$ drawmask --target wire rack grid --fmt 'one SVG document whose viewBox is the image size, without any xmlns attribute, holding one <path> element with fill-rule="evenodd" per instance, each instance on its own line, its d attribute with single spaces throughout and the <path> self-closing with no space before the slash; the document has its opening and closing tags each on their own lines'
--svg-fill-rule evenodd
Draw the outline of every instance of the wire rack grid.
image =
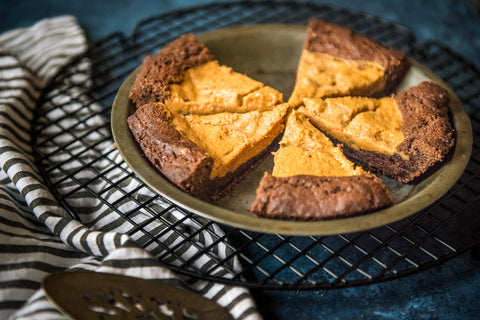
<svg viewBox="0 0 480 320">
<path fill-rule="evenodd" d="M 83 215 L 74 206 L 77 193 L 89 194 L 118 215 L 119 221 L 130 225 L 129 234 L 146 248 L 154 242 L 164 250 L 157 258 L 177 272 L 191 277 L 231 284 L 270 289 L 329 289 L 371 284 L 396 278 L 418 272 L 452 258 L 476 246 L 480 241 L 480 221 L 476 212 L 480 206 L 479 151 L 480 71 L 473 65 L 441 43 L 433 42 L 418 44 L 412 32 L 406 28 L 372 16 L 330 6 L 301 3 L 264 1 L 212 4 L 153 17 L 140 22 L 129 38 L 117 32 L 92 44 L 89 51 L 64 67 L 47 88 L 36 112 L 32 132 L 36 162 L 54 196 L 74 218 L 81 220 Z M 431 69 L 451 86 L 466 106 L 473 126 L 474 142 L 471 159 L 464 174 L 450 191 L 431 206 L 406 219 L 367 231 L 329 236 L 307 236 L 303 237 L 263 234 L 222 225 L 225 236 L 214 235 L 213 223 L 169 202 L 159 195 L 146 199 L 138 198 L 138 190 L 149 188 L 132 173 L 123 161 L 112 161 L 109 152 L 99 151 L 96 146 L 113 143 L 110 128 L 110 107 L 116 92 L 125 78 L 140 64 L 144 55 L 156 52 L 167 43 L 186 32 L 198 33 L 230 26 L 267 23 L 304 24 L 312 16 L 349 27 L 389 46 L 406 50 L 410 56 Z M 216 262 L 209 268 L 200 270 L 194 266 L 194 258 L 185 261 L 175 253 L 184 244 L 195 247 Z M 89 152 L 88 158 L 78 154 L 72 144 L 63 144 L 59 138 L 82 126 L 83 133 L 74 137 L 74 143 L 83 145 Z M 90 110 L 89 116 L 82 117 L 79 109 L 69 110 L 66 103 L 58 102 L 60 97 L 67 94 L 85 110 Z M 194 239 L 199 231 L 211 232 L 215 242 L 206 247 L 199 247 Z M 230 249 L 230 254 L 221 259 L 210 251 L 218 242 Z M 173 233 L 182 240 L 176 245 L 167 245 L 160 240 L 168 232 Z M 224 267 L 233 273 L 232 277 L 217 276 L 214 271 L 218 265 Z M 187 219 L 197 225 L 196 232 L 187 232 L 180 224 Z M 131 179 L 138 180 L 138 187 L 134 190 L 124 190 L 124 182 Z M 184 212 L 185 218 L 175 221 L 167 217 L 172 210 Z M 140 210 L 152 217 L 142 221 L 135 220 L 135 212 Z M 107 195 L 113 192 L 121 194 L 121 199 L 114 203 L 109 202 Z M 239 259 L 243 268 L 234 271 L 230 266 L 233 258 Z M 166 228 L 154 231 L 149 226 L 155 221 L 161 221 Z M 101 191 L 91 187 L 92 183 L 100 179 L 104 186 Z M 167 204 L 162 211 L 153 205 L 157 199 Z M 67 192 L 58 186 L 68 180 L 72 185 Z M 122 174 L 109 178 L 109 172 L 118 171 Z M 60 159 L 55 156 L 62 150 L 67 156 Z M 182 263 L 169 264 L 173 256 Z M 61 111 L 61 116 L 52 117 L 53 111 Z M 99 117 L 104 120 L 98 124 L 93 119 Z M 127 209 L 120 205 L 127 202 L 131 204 Z M 65 120 L 72 120 L 68 126 L 63 125 Z M 107 166 L 97 166 L 101 162 L 108 162 Z M 104 231 L 114 227 L 106 225 Z"/>
</svg>

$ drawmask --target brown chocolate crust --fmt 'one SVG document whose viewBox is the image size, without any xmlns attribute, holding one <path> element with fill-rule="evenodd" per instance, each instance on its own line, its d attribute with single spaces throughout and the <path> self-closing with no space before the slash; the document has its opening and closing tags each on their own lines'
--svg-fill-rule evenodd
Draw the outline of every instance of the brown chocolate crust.
<svg viewBox="0 0 480 320">
<path fill-rule="evenodd" d="M 164 109 L 160 103 L 151 103 L 140 106 L 127 120 L 130 129 L 135 139 L 142 150 L 146 158 L 168 179 L 183 190 L 190 193 L 195 196 L 204 199 L 209 198 L 208 191 L 206 187 L 213 163 L 213 159 L 208 154 L 189 139 L 180 134 L 171 124 L 170 119 L 170 114 Z"/>
<path fill-rule="evenodd" d="M 381 179 L 372 174 L 365 174 L 357 176 L 337 177 L 327 177 L 304 175 L 285 177 L 275 177 L 265 172 L 257 191 L 257 197 L 249 210 L 260 216 L 274 218 L 302 220 L 314 220 L 347 217 L 374 211 L 392 205 L 393 200 L 388 190 Z"/>
<path fill-rule="evenodd" d="M 383 66 L 385 71 L 385 85 L 382 91 L 373 93 L 374 97 L 379 97 L 392 94 L 406 73 L 410 65 L 407 54 L 403 51 L 386 47 L 375 41 L 363 35 L 356 33 L 350 29 L 334 24 L 329 23 L 315 18 L 310 18 L 308 25 L 307 36 L 304 48 L 311 52 L 327 54 L 344 59 L 355 60 L 362 60 L 376 62 Z"/>
<path fill-rule="evenodd" d="M 147 55 L 144 59 L 140 67 L 130 92 L 129 97 L 137 107 L 150 102 L 164 102 L 170 95 L 169 84 L 181 82 L 186 69 L 198 66 L 214 59 L 213 55 L 205 45 L 197 40 L 193 34 L 189 33 L 182 36 L 172 42 L 155 55 Z"/>
<path fill-rule="evenodd" d="M 402 115 L 402 132 L 405 140 L 397 147 L 398 154 L 390 156 L 376 152 L 361 150 L 356 150 L 347 145 L 343 146 L 344 153 L 350 159 L 360 165 L 366 170 L 394 178 L 404 183 L 417 182 L 425 177 L 425 173 L 430 173 L 429 169 L 444 160 L 455 144 L 454 131 L 449 120 L 448 107 L 450 100 L 448 91 L 435 83 L 426 81 L 399 93 L 394 96 L 395 101 Z M 401 157 L 402 152 L 408 159 Z"/>
<path fill-rule="evenodd" d="M 222 177 L 210 180 L 210 175 L 213 165 L 213 160 L 209 154 L 175 129 L 170 120 L 170 113 L 164 109 L 162 103 L 148 103 L 140 107 L 127 120 L 132 134 L 146 157 L 155 168 L 174 184 L 183 190 L 205 201 L 214 202 L 232 190 L 236 184 L 262 160 L 266 157 L 271 147 L 278 142 L 278 138 L 273 141 L 270 147 L 248 161 L 235 170 Z"/>
</svg>

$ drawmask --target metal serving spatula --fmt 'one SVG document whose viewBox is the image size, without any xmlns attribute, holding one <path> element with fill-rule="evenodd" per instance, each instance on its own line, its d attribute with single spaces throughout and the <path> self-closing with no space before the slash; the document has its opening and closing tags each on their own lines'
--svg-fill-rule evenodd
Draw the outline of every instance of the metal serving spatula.
<svg viewBox="0 0 480 320">
<path fill-rule="evenodd" d="M 48 298 L 62 313 L 73 319 L 101 319 L 105 320 L 114 319 L 118 320 L 122 319 L 148 320 L 152 319 L 167 320 L 196 319 L 209 319 L 232 320 L 230 314 L 216 303 L 188 290 L 166 284 L 160 281 L 140 279 L 121 275 L 84 271 L 71 271 L 48 275 L 42 283 L 42 287 Z"/>
</svg>

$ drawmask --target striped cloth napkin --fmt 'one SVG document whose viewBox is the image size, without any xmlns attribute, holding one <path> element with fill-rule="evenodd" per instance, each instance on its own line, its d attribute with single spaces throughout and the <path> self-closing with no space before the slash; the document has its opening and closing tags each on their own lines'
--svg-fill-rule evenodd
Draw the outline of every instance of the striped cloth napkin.
<svg viewBox="0 0 480 320">
<path fill-rule="evenodd" d="M 107 211 L 93 199 L 84 194 L 75 201 L 82 205 L 91 204 L 93 209 L 81 211 L 81 221 L 72 219 L 56 200 L 44 184 L 32 154 L 30 130 L 35 107 L 43 89 L 51 78 L 70 60 L 87 49 L 87 42 L 83 31 L 74 17 L 62 16 L 41 21 L 30 27 L 13 30 L 0 35 L 0 241 L 0 319 L 64 319 L 63 315 L 50 303 L 40 288 L 41 280 L 49 274 L 66 270 L 87 270 L 120 274 L 147 279 L 171 279 L 183 283 L 181 278 L 159 264 L 155 256 L 160 256 L 162 249 L 151 245 L 146 249 L 141 248 L 134 239 L 127 236 L 130 226 L 120 223 L 117 213 Z M 247 289 L 197 280 L 188 282 L 190 288 L 226 308 L 235 319 L 261 319 Z M 198 235 L 199 245 L 208 246 L 215 242 L 209 234 Z M 229 254 L 224 246 L 215 244 L 211 250 L 221 258 Z M 179 247 L 179 255 L 185 260 L 198 252 Z M 205 255 L 196 260 L 197 267 L 208 266 L 211 259 Z M 123 161 L 117 152 L 110 153 L 113 161 L 117 163 Z M 106 145 L 95 146 L 112 149 L 113 140 Z M 220 236 L 223 231 L 214 224 L 215 232 Z M 240 268 L 238 261 L 233 261 L 234 271 Z M 120 196 L 113 193 L 110 200 L 114 201 Z M 156 222 L 152 227 L 162 228 L 161 222 Z M 172 213 L 180 219 L 182 215 L 180 211 Z M 225 275 L 228 271 L 219 269 L 217 273 Z M 90 121 L 105 121 L 94 116 Z M 91 107 L 82 112 L 93 112 Z M 143 219 L 141 213 L 135 218 Z M 189 228 L 198 228 L 196 223 Z M 83 130 L 80 126 L 72 130 Z M 72 103 L 72 108 L 80 107 Z M 159 209 L 164 204 L 158 203 Z M 188 219 L 182 223 L 188 224 Z"/>
</svg>

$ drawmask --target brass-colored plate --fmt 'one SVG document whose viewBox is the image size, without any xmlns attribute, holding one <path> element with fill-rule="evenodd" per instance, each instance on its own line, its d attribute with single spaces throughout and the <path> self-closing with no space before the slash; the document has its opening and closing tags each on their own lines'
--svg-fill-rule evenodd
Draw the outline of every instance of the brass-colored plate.
<svg viewBox="0 0 480 320">
<path fill-rule="evenodd" d="M 413 185 L 406 185 L 387 178 L 383 178 L 393 195 L 395 203 L 392 207 L 365 215 L 355 217 L 316 221 L 297 221 L 279 220 L 257 217 L 247 210 L 255 197 L 255 190 L 264 172 L 271 169 L 273 165 L 272 157 L 267 158 L 259 167 L 247 176 L 232 194 L 222 199 L 214 205 L 200 200 L 182 191 L 173 185 L 154 169 L 142 155 L 127 125 L 127 117 L 134 112 L 134 107 L 128 99 L 128 94 L 136 73 L 134 72 L 125 80 L 118 92 L 112 110 L 112 129 L 117 148 L 131 169 L 146 183 L 162 195 L 178 205 L 195 213 L 219 222 L 244 229 L 262 232 L 295 235 L 325 235 L 360 231 L 384 225 L 399 220 L 415 213 L 428 206 L 447 192 L 461 176 L 469 160 L 472 146 L 472 131 L 470 121 L 458 97 L 439 77 L 418 62 L 411 60 L 413 65 L 400 85 L 399 91 L 426 80 L 431 80 L 443 86 L 449 91 L 451 99 L 450 107 L 457 140 L 453 157 L 437 171 L 419 184 Z M 212 51 L 220 62 L 263 82 L 283 92 L 285 98 L 289 97 L 294 85 L 297 65 L 305 37 L 305 26 L 280 25 L 254 25 L 228 28 L 197 35 Z"/>
</svg>

